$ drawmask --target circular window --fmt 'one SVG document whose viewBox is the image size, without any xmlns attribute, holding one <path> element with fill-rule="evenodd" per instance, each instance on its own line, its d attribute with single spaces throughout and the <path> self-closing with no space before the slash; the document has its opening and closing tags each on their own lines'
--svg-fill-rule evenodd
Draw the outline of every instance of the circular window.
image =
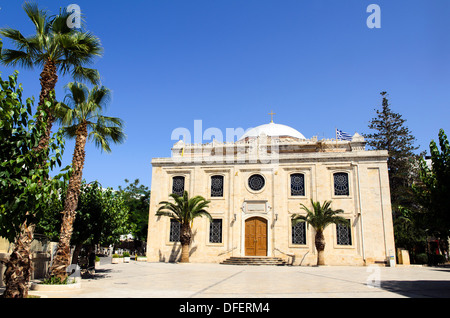
<svg viewBox="0 0 450 318">
<path fill-rule="evenodd" d="M 250 189 L 254 191 L 258 191 L 262 189 L 263 188 L 265 184 L 265 180 L 264 177 L 258 174 L 257 174 L 250 176 L 250 178 L 248 180 L 248 185 Z"/>
</svg>

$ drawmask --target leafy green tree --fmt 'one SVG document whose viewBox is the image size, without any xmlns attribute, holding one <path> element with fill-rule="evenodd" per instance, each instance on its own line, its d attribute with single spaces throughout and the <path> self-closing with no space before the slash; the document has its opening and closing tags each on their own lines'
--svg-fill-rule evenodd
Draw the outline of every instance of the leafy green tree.
<svg viewBox="0 0 450 318">
<path fill-rule="evenodd" d="M 18 30 L 8 27 L 0 28 L 0 34 L 12 41 L 16 49 L 3 49 L 1 56 L 0 63 L 7 66 L 19 66 L 30 69 L 37 67 L 42 69 L 40 76 L 41 90 L 39 99 L 38 110 L 44 110 L 46 114 L 47 128 L 38 145 L 39 149 L 45 148 L 48 142 L 53 123 L 55 119 L 52 105 L 46 103 L 55 87 L 58 80 L 58 73 L 64 75 L 69 74 L 77 81 L 86 80 L 96 85 L 100 78 L 98 71 L 85 66 L 92 63 L 94 58 L 102 55 L 103 50 L 99 39 L 91 33 L 82 29 L 68 28 L 67 23 L 70 14 L 63 9 L 59 15 L 51 16 L 48 11 L 39 9 L 37 4 L 25 2 L 22 7 L 35 27 L 35 35 L 25 36 Z"/>
<path fill-rule="evenodd" d="M 173 198 L 174 202 L 166 201 L 162 201 L 158 204 L 161 205 L 158 209 L 156 215 L 159 216 L 166 216 L 171 218 L 180 223 L 180 241 L 182 248 L 181 258 L 180 262 L 189 262 L 189 248 L 192 238 L 192 228 L 191 230 L 192 223 L 195 218 L 205 216 L 212 222 L 212 216 L 204 209 L 208 208 L 210 202 L 201 196 L 196 196 L 190 199 L 187 191 L 184 191 L 183 197 L 176 194 L 170 194 L 170 197 Z"/>
<path fill-rule="evenodd" d="M 108 188 L 102 192 L 103 204 L 103 225 L 100 240 L 97 242 L 103 246 L 115 244 L 119 242 L 122 235 L 130 234 L 133 225 L 130 221 L 130 217 L 129 208 L 126 204 L 126 202 L 121 193 L 110 188 Z"/>
<path fill-rule="evenodd" d="M 63 199 L 65 195 L 67 187 L 67 180 L 59 184 L 58 192 L 58 196 L 49 201 L 48 205 L 45 212 L 36 225 L 35 233 L 45 236 L 49 240 L 55 242 L 59 240 L 59 231 L 61 223 L 61 212 L 64 208 L 64 204 Z M 68 173 L 67 178 L 70 177 Z"/>
<path fill-rule="evenodd" d="M 60 164 L 64 148 L 64 141 L 60 130 L 49 139 L 49 147 L 41 151 L 35 150 L 41 138 L 46 132 L 46 121 L 37 120 L 37 117 L 46 118 L 47 114 L 42 110 L 31 119 L 33 100 L 28 98 L 24 105 L 22 99 L 23 89 L 17 81 L 18 77 L 18 71 L 7 80 L 3 80 L 0 76 L 0 235 L 13 242 L 15 247 L 6 264 L 5 278 L 6 288 L 3 297 L 23 298 L 27 296 L 29 279 L 32 272 L 31 259 L 31 245 L 36 224 L 47 210 L 48 205 L 58 198 L 58 191 L 61 182 L 60 178 L 67 175 L 58 175 L 50 179 L 46 178 L 50 171 Z M 52 100 L 45 103 L 51 104 Z"/>
<path fill-rule="evenodd" d="M 72 264 L 76 264 L 82 247 L 84 244 L 95 245 L 100 239 L 104 220 L 102 219 L 104 206 L 103 208 L 102 188 L 99 183 L 95 181 L 88 184 L 85 182 L 82 183 L 79 194 L 75 221 L 73 225 L 73 232 L 71 238 L 71 245 L 75 245 L 75 248 L 72 259 Z"/>
<path fill-rule="evenodd" d="M 136 241 L 147 241 L 148 225 L 149 212 L 150 194 L 150 190 L 145 186 L 139 183 L 141 182 L 136 178 L 134 182 L 129 182 L 129 180 L 125 179 L 126 186 L 127 187 L 123 188 L 119 185 L 119 189 L 125 201 L 125 204 L 129 207 L 130 213 L 130 223 L 133 224 L 133 228 L 131 232 Z"/>
<path fill-rule="evenodd" d="M 430 143 L 431 165 L 430 168 L 422 158 L 420 164 L 420 181 L 413 185 L 413 189 L 420 204 L 423 208 L 422 213 L 423 223 L 429 235 L 440 238 L 443 246 L 448 250 L 448 238 L 450 235 L 450 214 L 447 200 L 450 196 L 450 145 L 446 134 L 442 128 L 439 132 L 439 149 L 434 139 Z"/>
<path fill-rule="evenodd" d="M 68 92 L 65 99 L 66 104 L 59 103 L 57 109 L 57 114 L 64 128 L 65 135 L 70 138 L 75 138 L 75 147 L 72 159 L 72 167 L 73 171 L 70 177 L 64 204 L 64 209 L 59 242 L 50 272 L 52 276 L 58 277 L 63 281 L 66 276 L 66 269 L 70 262 L 70 244 L 82 180 L 82 174 L 85 161 L 85 147 L 87 141 L 93 141 L 95 145 L 103 151 L 110 152 L 110 143 L 121 143 L 125 140 L 125 135 L 122 129 L 124 123 L 121 119 L 102 115 L 103 110 L 109 100 L 110 92 L 107 88 L 95 86 L 91 91 L 86 85 L 79 83 L 73 82 L 66 85 Z"/>
<path fill-rule="evenodd" d="M 117 243 L 122 235 L 129 234 L 131 227 L 129 209 L 126 205 L 121 193 L 109 189 L 103 189 L 97 180 L 88 184 L 83 183 L 80 193 L 77 210 L 77 216 L 74 223 L 74 228 L 71 240 L 71 244 L 76 246 L 73 256 L 72 263 L 76 263 L 80 250 L 83 245 L 88 245 L 93 249 L 95 245 L 99 244 L 106 245 Z"/>
<path fill-rule="evenodd" d="M 104 189 L 98 181 L 87 183 L 83 180 L 78 199 L 75 221 L 73 225 L 73 232 L 71 238 L 71 245 L 75 247 L 72 259 L 72 263 L 76 263 L 79 255 L 83 246 L 93 246 L 99 244 L 103 246 L 118 243 L 122 235 L 129 234 L 133 225 L 130 220 L 131 216 L 126 201 L 119 191 L 115 191 L 110 188 Z M 61 227 L 61 212 L 63 209 L 63 203 L 55 204 L 55 207 L 50 207 L 45 219 L 38 223 L 36 231 L 43 234 L 51 239 L 55 240 L 59 240 L 59 231 Z M 62 198 L 65 194 L 65 190 L 61 189 Z"/>
<path fill-rule="evenodd" d="M 404 248 L 408 250 L 412 261 L 416 261 L 417 254 L 425 251 L 427 243 L 427 235 L 426 226 L 423 220 L 423 214 L 418 207 L 410 208 L 399 206 L 399 215 L 393 222 L 396 246 Z"/>
<path fill-rule="evenodd" d="M 392 112 L 388 99 L 388 94 L 385 92 L 381 92 L 382 100 L 382 105 L 380 110 L 376 110 L 377 116 L 370 121 L 369 128 L 376 131 L 371 134 L 364 134 L 368 145 L 376 150 L 387 150 L 389 156 L 387 161 L 389 176 L 389 181 L 391 192 L 391 201 L 394 212 L 398 213 L 398 206 L 409 207 L 414 200 L 411 190 L 411 186 L 414 180 L 415 176 L 414 172 L 420 157 L 413 152 L 419 148 L 414 145 L 415 139 L 408 127 L 404 126 L 406 121 L 399 113 Z"/>
<path fill-rule="evenodd" d="M 324 255 L 325 244 L 326 244 L 324 235 L 323 234 L 324 230 L 328 225 L 333 224 L 339 224 L 348 225 L 348 220 L 340 216 L 335 215 L 344 212 L 342 209 L 334 210 L 331 209 L 331 201 L 325 201 L 321 206 L 320 202 L 314 202 L 312 199 L 311 202 L 313 209 L 311 210 L 303 204 L 301 204 L 301 208 L 307 213 L 306 215 L 296 214 L 292 215 L 292 225 L 295 225 L 300 222 L 305 222 L 313 227 L 315 231 L 315 246 L 318 253 L 317 256 L 317 265 L 325 265 Z"/>
</svg>

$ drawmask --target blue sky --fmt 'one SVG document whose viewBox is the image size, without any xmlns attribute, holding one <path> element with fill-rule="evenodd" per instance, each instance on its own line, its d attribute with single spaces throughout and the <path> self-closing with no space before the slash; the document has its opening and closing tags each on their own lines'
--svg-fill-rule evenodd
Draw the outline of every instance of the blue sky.
<svg viewBox="0 0 450 318">
<path fill-rule="evenodd" d="M 350 133 L 369 133 L 368 124 L 381 104 L 380 91 L 388 91 L 392 110 L 402 114 L 422 150 L 428 150 L 430 139 L 436 139 L 440 127 L 450 134 L 450 18 L 450 0 L 400 1 L 324 0 L 200 0 L 58 1 L 38 1 L 39 6 L 55 13 L 71 3 L 79 4 L 86 21 L 87 28 L 101 39 L 105 52 L 92 66 L 100 71 L 103 84 L 114 92 L 106 115 L 121 117 L 125 121 L 126 143 L 112 147 L 112 154 L 102 153 L 92 145 L 88 145 L 83 177 L 88 181 L 99 180 L 105 188 L 124 184 L 123 180 L 140 178 L 141 183 L 151 186 L 151 158 L 170 156 L 171 134 L 176 127 L 185 127 L 193 132 L 194 120 L 202 120 L 203 130 L 215 126 L 225 132 L 226 128 L 249 128 L 270 122 L 270 110 L 275 111 L 274 122 L 295 127 L 307 138 L 317 135 L 321 138 L 334 138 L 335 127 Z M 33 26 L 22 9 L 22 1 L 0 1 L 0 27 L 9 26 L 29 35 L 33 34 Z M 39 69 L 29 70 L 17 68 L 20 72 L 19 80 L 24 86 L 25 96 L 40 96 Z M 381 29 L 368 29 L 366 7 L 373 2 L 381 7 Z M 56 91 L 57 98 L 62 100 L 65 94 L 63 86 L 72 79 L 60 76 Z M 73 141 L 67 141 L 63 164 L 70 164 L 74 145 Z M 0 66 L 3 77 L 15 70 Z M 11 48 L 10 43 L 4 39 L 4 48 Z"/>
</svg>

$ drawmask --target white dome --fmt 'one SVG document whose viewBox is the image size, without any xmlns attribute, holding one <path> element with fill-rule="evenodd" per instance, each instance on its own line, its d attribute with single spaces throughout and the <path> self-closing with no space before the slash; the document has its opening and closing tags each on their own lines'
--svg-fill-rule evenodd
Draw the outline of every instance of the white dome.
<svg viewBox="0 0 450 318">
<path fill-rule="evenodd" d="M 293 128 L 288 126 L 271 122 L 271 123 L 258 126 L 247 131 L 239 140 L 243 140 L 249 137 L 256 137 L 263 134 L 270 137 L 292 137 L 300 139 L 306 139 L 300 132 Z"/>
</svg>

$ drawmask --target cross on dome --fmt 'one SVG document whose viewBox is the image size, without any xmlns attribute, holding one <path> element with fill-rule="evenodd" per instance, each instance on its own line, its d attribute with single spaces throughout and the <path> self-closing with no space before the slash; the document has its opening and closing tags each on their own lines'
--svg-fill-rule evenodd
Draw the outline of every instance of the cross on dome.
<svg viewBox="0 0 450 318">
<path fill-rule="evenodd" d="M 271 123 L 273 123 L 273 115 L 277 114 L 272 112 L 274 111 L 272 111 L 268 114 L 271 115 Z"/>
</svg>

